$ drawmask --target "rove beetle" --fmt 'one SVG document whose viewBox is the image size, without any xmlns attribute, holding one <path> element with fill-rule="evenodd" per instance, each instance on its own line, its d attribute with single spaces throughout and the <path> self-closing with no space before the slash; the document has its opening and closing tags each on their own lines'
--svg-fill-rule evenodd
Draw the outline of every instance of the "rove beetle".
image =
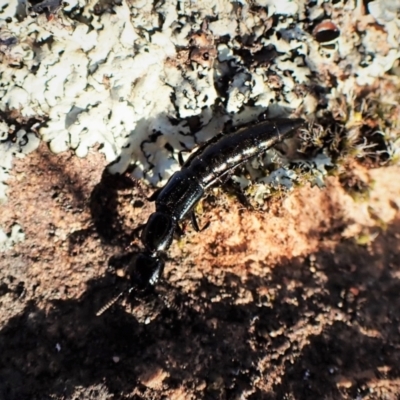
<svg viewBox="0 0 400 400">
<path fill-rule="evenodd" d="M 297 130 L 305 125 L 305 120 L 301 119 L 278 118 L 257 122 L 251 126 L 247 126 L 229 134 L 220 134 L 204 144 L 188 158 L 179 171 L 174 173 L 163 188 L 156 191 L 149 200 L 155 200 L 156 210 L 149 218 L 142 231 L 141 240 L 145 250 L 134 255 L 129 266 L 131 285 L 129 292 L 135 289 L 143 291 L 154 286 L 159 280 L 162 274 L 165 262 L 162 257 L 162 253 L 168 250 L 172 242 L 175 231 L 181 231 L 179 224 L 186 216 L 190 216 L 195 230 L 199 231 L 194 212 L 194 208 L 207 189 L 216 184 L 225 182 L 234 171 L 238 167 L 250 159 L 263 153 L 278 143 L 292 136 Z M 101 314 L 119 299 L 123 293 L 112 300 L 99 311 L 97 315 Z"/>
</svg>

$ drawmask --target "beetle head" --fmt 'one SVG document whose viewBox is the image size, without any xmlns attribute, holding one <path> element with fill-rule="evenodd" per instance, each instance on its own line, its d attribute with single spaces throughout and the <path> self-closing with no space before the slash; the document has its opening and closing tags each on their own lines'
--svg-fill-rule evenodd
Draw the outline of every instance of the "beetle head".
<svg viewBox="0 0 400 400">
<path fill-rule="evenodd" d="M 141 290 L 145 290 L 155 285 L 158 281 L 163 271 L 164 267 L 164 261 L 159 257 L 154 257 L 149 254 L 145 253 L 138 253 L 133 256 L 130 263 L 129 268 L 129 274 L 131 282 L 132 288 Z"/>
</svg>

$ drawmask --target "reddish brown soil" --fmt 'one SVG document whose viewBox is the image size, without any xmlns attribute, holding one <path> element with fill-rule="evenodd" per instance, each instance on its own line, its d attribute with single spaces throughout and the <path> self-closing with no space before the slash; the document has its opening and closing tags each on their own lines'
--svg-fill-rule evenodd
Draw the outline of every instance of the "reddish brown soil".
<svg viewBox="0 0 400 400">
<path fill-rule="evenodd" d="M 22 226 L 27 239 L 0 255 L 0 400 L 63 399 L 308 399 L 398 399 L 400 394 L 400 169 L 395 167 L 367 171 L 355 166 L 354 175 L 372 188 L 367 199 L 355 201 L 342 187 L 337 178 L 330 178 L 325 189 L 303 187 L 285 198 L 275 200 L 264 213 L 247 208 L 234 198 L 217 189 L 204 200 L 199 224 L 211 223 L 208 229 L 196 234 L 187 223 L 185 235 L 171 247 L 163 281 L 158 286 L 155 294 L 142 298 L 124 299 L 98 318 L 95 313 L 117 293 L 127 286 L 123 265 L 139 244 L 136 228 L 145 222 L 154 205 L 146 200 L 149 190 L 127 178 L 107 175 L 102 157 L 95 152 L 83 160 L 68 155 L 54 156 L 43 145 L 37 153 L 15 163 L 9 189 L 9 202 L 1 209 L 0 226 L 9 230 L 15 222 Z M 133 238 L 135 244 L 126 250 Z"/>
</svg>

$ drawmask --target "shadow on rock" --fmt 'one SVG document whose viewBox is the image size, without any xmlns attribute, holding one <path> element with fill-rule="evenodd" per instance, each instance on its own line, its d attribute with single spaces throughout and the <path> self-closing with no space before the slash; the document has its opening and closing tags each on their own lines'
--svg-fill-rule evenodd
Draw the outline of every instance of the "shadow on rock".
<svg viewBox="0 0 400 400">
<path fill-rule="evenodd" d="M 112 175 L 105 170 L 103 173 L 101 181 L 96 185 L 91 194 L 90 201 L 90 209 L 94 226 L 101 239 L 108 244 L 121 244 L 127 246 L 132 238 L 126 234 L 127 229 L 125 219 L 119 213 L 119 206 L 120 198 L 125 196 L 132 196 L 132 189 L 135 185 L 134 181 L 125 175 Z"/>
</svg>

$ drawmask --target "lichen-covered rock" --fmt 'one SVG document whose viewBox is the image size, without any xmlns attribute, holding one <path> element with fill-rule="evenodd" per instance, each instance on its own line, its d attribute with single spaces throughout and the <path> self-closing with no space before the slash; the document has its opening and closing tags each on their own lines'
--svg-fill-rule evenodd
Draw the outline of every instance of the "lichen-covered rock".
<svg viewBox="0 0 400 400">
<path fill-rule="evenodd" d="M 55 0 L 45 0 L 32 6 L 14 1 L 8 2 L 0 17 L 0 111 L 20 114 L 24 118 L 41 118 L 46 121 L 39 130 L 40 139 L 48 142 L 51 150 L 56 153 L 71 149 L 80 157 L 85 157 L 91 147 L 97 146 L 111 164 L 109 171 L 123 173 L 130 164 L 135 164 L 134 176 L 155 184 L 163 183 L 178 167 L 177 152 L 189 149 L 218 133 L 229 119 L 233 125 L 241 125 L 262 112 L 268 117 L 302 115 L 311 120 L 322 118 L 327 121 L 327 109 L 334 121 L 344 113 L 337 108 L 342 101 L 352 104 L 356 87 L 371 85 L 395 65 L 400 56 L 398 6 L 383 0 L 368 3 L 369 16 L 355 2 L 298 1 L 266 0 L 249 3 L 233 3 L 227 0 L 186 2 L 161 1 L 155 4 L 144 1 L 75 0 L 65 3 Z M 323 41 L 317 35 L 318 28 L 328 32 Z M 397 137 L 387 145 L 397 146 Z M 330 41 L 329 28 L 335 32 Z"/>
</svg>

